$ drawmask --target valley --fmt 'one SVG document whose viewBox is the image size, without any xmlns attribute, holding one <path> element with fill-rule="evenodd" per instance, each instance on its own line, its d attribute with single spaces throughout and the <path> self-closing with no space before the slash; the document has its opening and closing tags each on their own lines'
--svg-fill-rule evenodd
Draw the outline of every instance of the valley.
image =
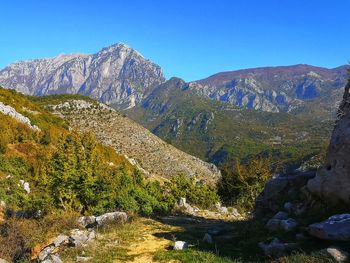
<svg viewBox="0 0 350 263">
<path fill-rule="evenodd" d="M 258 68 L 218 73 L 202 80 L 188 82 L 176 77 L 166 79 L 160 66 L 145 58 L 137 51 L 119 42 L 90 55 L 74 54 L 10 64 L 0 71 L 0 171 L 0 262 L 41 262 L 50 263 L 73 262 L 209 262 L 217 263 L 236 262 L 345 262 L 350 258 L 347 251 L 350 240 L 347 229 L 350 218 L 348 212 L 348 144 L 349 90 L 347 66 L 328 69 L 302 64 L 291 66 Z"/>
</svg>

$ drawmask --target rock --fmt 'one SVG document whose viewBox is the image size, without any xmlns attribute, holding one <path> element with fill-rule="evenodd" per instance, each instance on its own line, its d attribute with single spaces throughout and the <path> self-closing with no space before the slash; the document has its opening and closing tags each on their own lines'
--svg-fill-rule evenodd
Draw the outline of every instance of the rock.
<svg viewBox="0 0 350 263">
<path fill-rule="evenodd" d="M 78 222 L 78 224 L 82 227 L 89 228 L 95 226 L 97 224 L 96 221 L 96 217 L 94 216 L 81 216 L 83 217 L 79 217 Z"/>
<path fill-rule="evenodd" d="M 85 230 L 73 229 L 71 232 L 70 239 L 71 243 L 76 246 L 84 245 L 85 244 L 92 241 L 94 238 L 95 240 L 96 235 L 94 230 Z"/>
<path fill-rule="evenodd" d="M 290 202 L 286 202 L 283 206 L 285 210 L 289 213 L 291 213 L 293 208 L 293 204 Z"/>
<path fill-rule="evenodd" d="M 231 207 L 230 210 L 232 211 L 231 214 L 232 216 L 237 217 L 241 217 L 241 215 L 236 208 Z"/>
<path fill-rule="evenodd" d="M 188 243 L 184 241 L 176 241 L 173 248 L 175 250 L 183 250 L 188 248 Z"/>
<path fill-rule="evenodd" d="M 68 243 L 69 239 L 69 237 L 63 234 L 59 234 L 61 235 L 57 236 L 53 242 L 53 245 L 54 243 L 55 247 L 58 247 L 62 245 L 63 244 Z"/>
<path fill-rule="evenodd" d="M 301 188 L 307 184 L 308 180 L 314 177 L 315 173 L 312 172 L 308 173 L 298 173 L 290 175 L 278 175 L 274 176 L 265 184 L 264 191 L 257 197 L 256 202 L 256 207 L 258 211 L 269 211 L 278 212 L 280 208 L 281 204 L 281 200 L 285 200 L 287 198 L 290 200 L 294 199 L 299 192 Z"/>
<path fill-rule="evenodd" d="M 42 261 L 44 260 L 54 251 L 55 247 L 53 246 L 49 246 L 47 247 L 46 247 L 42 250 L 41 251 L 38 256 L 38 258 Z"/>
<path fill-rule="evenodd" d="M 9 263 L 7 260 L 3 259 L 0 258 L 0 263 Z"/>
<path fill-rule="evenodd" d="M 0 207 L 2 208 L 6 208 L 6 202 L 2 200 L 0 200 Z"/>
<path fill-rule="evenodd" d="M 179 200 L 178 205 L 181 206 L 186 206 L 187 202 L 186 204 L 186 198 L 181 197 Z"/>
<path fill-rule="evenodd" d="M 258 244 L 261 249 L 263 250 L 265 255 L 269 257 L 275 258 L 279 258 L 285 255 L 286 253 L 291 251 L 297 248 L 297 244 L 293 243 L 283 243 L 279 240 L 276 238 L 274 238 L 269 244 L 262 242 L 261 242 Z"/>
<path fill-rule="evenodd" d="M 88 257 L 78 256 L 76 258 L 76 262 L 88 262 L 92 260 L 92 257 Z"/>
<path fill-rule="evenodd" d="M 345 262 L 349 262 L 349 253 L 346 252 L 338 248 L 334 247 L 330 247 L 326 249 L 325 252 L 332 257 L 335 261 L 340 263 Z"/>
<path fill-rule="evenodd" d="M 221 205 L 222 204 L 218 202 L 218 203 L 215 204 L 215 207 L 219 213 L 223 214 L 227 214 L 229 213 L 228 208 Z"/>
<path fill-rule="evenodd" d="M 278 231 L 280 228 L 281 220 L 279 219 L 275 219 L 273 218 L 271 219 L 267 222 L 266 227 L 269 230 L 267 231 L 273 232 Z"/>
<path fill-rule="evenodd" d="M 350 241 L 350 214 L 341 214 L 335 215 L 330 217 L 322 222 L 318 223 L 311 224 L 308 228 L 309 234 L 313 236 L 321 239 L 339 241 Z"/>
<path fill-rule="evenodd" d="M 282 229 L 287 232 L 291 231 L 296 228 L 298 224 L 296 220 L 291 218 L 289 218 L 285 220 L 281 220 L 280 227 Z"/>
<path fill-rule="evenodd" d="M 212 236 L 210 234 L 206 233 L 203 238 L 203 242 L 210 244 L 214 243 L 213 242 Z"/>
<path fill-rule="evenodd" d="M 325 163 L 317 172 L 317 176 L 308 182 L 307 187 L 311 193 L 318 196 L 328 203 L 333 204 L 344 203 L 350 206 L 350 200 L 349 196 L 350 190 L 350 131 L 350 123 L 350 80 L 345 88 L 344 96 L 339 108 L 337 119 L 331 138 L 327 154 Z"/>
<path fill-rule="evenodd" d="M 108 223 L 117 222 L 121 222 L 123 223 L 127 221 L 128 217 L 126 213 L 124 212 L 110 212 L 112 213 L 107 213 L 100 216 L 96 217 L 96 221 L 99 226 L 101 226 Z"/>
<path fill-rule="evenodd" d="M 27 193 L 28 195 L 30 192 L 30 188 L 29 183 L 24 181 L 25 180 L 20 180 L 20 184 L 21 184 L 23 188 Z"/>
<path fill-rule="evenodd" d="M 282 211 L 278 212 L 278 213 L 274 215 L 273 219 L 277 219 L 282 220 L 288 219 L 288 214 L 285 212 Z"/>
<path fill-rule="evenodd" d="M 58 254 L 53 254 L 51 255 L 50 256 L 50 257 L 53 263 L 63 263 L 63 262 Z"/>
</svg>

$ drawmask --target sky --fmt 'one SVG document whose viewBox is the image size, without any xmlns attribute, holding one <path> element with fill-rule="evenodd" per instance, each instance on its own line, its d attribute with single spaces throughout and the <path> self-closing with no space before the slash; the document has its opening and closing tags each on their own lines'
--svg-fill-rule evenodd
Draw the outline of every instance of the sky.
<svg viewBox="0 0 350 263">
<path fill-rule="evenodd" d="M 350 59 L 350 0 L 230 0 L 122 0 L 6 0 L 0 0 L 0 69 L 15 61 L 55 56 L 65 53 L 95 53 L 104 47 L 117 43 L 122 42 L 139 51 L 144 56 L 162 67 L 167 78 L 174 76 L 180 77 L 187 81 L 198 80 L 219 72 L 255 67 L 300 64 L 300 63 L 326 67 L 336 67 L 347 63 Z"/>
</svg>

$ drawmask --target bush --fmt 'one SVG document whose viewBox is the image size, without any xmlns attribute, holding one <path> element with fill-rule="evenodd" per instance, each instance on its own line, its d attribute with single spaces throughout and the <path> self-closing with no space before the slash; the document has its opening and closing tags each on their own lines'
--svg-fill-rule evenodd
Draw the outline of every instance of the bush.
<svg viewBox="0 0 350 263">
<path fill-rule="evenodd" d="M 174 177 L 169 182 L 165 184 L 165 188 L 169 190 L 170 194 L 167 196 L 169 204 L 173 204 L 178 201 L 181 197 L 185 197 L 190 203 L 197 205 L 203 208 L 207 208 L 212 206 L 214 204 L 219 201 L 219 197 L 214 187 L 211 187 L 203 183 L 199 182 L 196 183 L 193 178 L 181 174 Z"/>
<path fill-rule="evenodd" d="M 255 199 L 263 190 L 264 184 L 271 176 L 271 158 L 262 158 L 258 157 L 251 160 L 246 164 L 242 164 L 238 161 L 231 167 L 225 167 L 222 171 L 222 176 L 218 184 L 218 192 L 223 202 L 229 205 L 237 206 L 243 209 L 250 210 L 254 207 Z"/>
</svg>

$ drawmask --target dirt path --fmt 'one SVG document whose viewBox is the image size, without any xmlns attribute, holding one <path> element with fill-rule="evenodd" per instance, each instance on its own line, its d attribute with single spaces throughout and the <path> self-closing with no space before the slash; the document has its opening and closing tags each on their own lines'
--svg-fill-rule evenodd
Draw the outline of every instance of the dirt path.
<svg viewBox="0 0 350 263">
<path fill-rule="evenodd" d="M 227 222 L 220 220 L 216 220 L 201 218 L 202 219 L 188 217 L 174 216 L 170 216 L 166 217 L 160 218 L 158 220 L 144 219 L 140 219 L 141 223 L 139 229 L 140 238 L 128 245 L 127 250 L 128 248 L 127 256 L 133 259 L 123 262 L 132 263 L 144 263 L 157 262 L 153 260 L 155 253 L 168 250 L 173 244 L 173 240 L 180 236 L 185 240 L 188 241 L 192 238 L 201 239 L 206 232 L 219 233 L 228 229 Z M 186 236 L 186 233 L 190 228 L 193 232 Z M 195 237 L 192 235 L 199 232 L 199 236 Z M 180 261 L 168 261 L 172 263 L 176 263 Z M 120 260 L 115 262 L 121 262 Z"/>
<path fill-rule="evenodd" d="M 133 243 L 128 247 L 128 251 L 127 255 L 133 258 L 133 260 L 123 261 L 127 263 L 131 262 L 136 263 L 148 263 L 155 262 L 153 258 L 156 252 L 163 251 L 167 250 L 172 244 L 172 241 L 163 237 L 157 237 L 160 236 L 165 236 L 169 233 L 173 231 L 178 231 L 179 227 L 172 227 L 161 223 L 156 221 L 144 220 L 147 224 L 139 230 L 142 231 L 142 237 L 138 241 Z M 170 261 L 174 263 L 179 261 Z M 121 262 L 120 260 L 115 262 Z"/>
</svg>

